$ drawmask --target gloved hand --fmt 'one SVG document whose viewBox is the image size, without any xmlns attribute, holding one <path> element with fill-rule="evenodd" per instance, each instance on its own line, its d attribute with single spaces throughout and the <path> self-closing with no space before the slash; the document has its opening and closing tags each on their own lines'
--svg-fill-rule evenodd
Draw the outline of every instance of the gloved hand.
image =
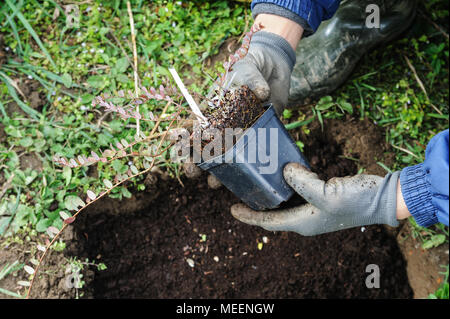
<svg viewBox="0 0 450 319">
<path fill-rule="evenodd" d="M 247 85 L 261 101 L 270 101 L 273 105 L 280 116 L 288 100 L 289 93 L 291 72 L 296 61 L 296 55 L 290 44 L 282 37 L 276 34 L 264 31 L 259 31 L 254 34 L 250 43 L 248 52 L 246 56 L 234 64 L 225 81 L 224 87 L 239 87 L 243 85 Z"/>
<path fill-rule="evenodd" d="M 297 163 L 289 163 L 284 169 L 284 176 L 287 183 L 309 203 L 302 206 L 283 210 L 268 212 L 260 212 L 254 211 L 242 204 L 237 204 L 231 207 L 231 214 L 239 220 L 248 224 L 260 226 L 270 231 L 293 231 L 305 236 L 317 235 L 353 227 L 375 224 L 387 224 L 393 226 L 398 226 L 396 214 L 397 184 L 400 172 L 389 173 L 384 178 L 372 175 L 358 175 L 350 177 L 332 178 L 327 182 L 320 180 L 316 174 Z"/>
</svg>

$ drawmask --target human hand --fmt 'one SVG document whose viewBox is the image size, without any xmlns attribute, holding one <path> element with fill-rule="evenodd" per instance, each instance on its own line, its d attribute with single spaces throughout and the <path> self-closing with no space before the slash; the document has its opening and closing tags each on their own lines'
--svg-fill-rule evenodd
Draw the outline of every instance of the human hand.
<svg viewBox="0 0 450 319">
<path fill-rule="evenodd" d="M 399 172 L 387 174 L 384 178 L 372 175 L 358 175 L 350 177 L 333 178 L 326 182 L 319 179 L 317 175 L 301 165 L 296 163 L 289 163 L 284 169 L 284 176 L 287 183 L 309 203 L 299 207 L 269 212 L 257 212 L 242 204 L 237 204 L 231 207 L 231 214 L 239 220 L 248 224 L 260 226 L 268 230 L 277 231 L 293 231 L 305 236 L 309 236 L 336 231 L 353 227 L 375 224 L 387 224 L 393 226 L 398 226 L 397 215 L 397 192 Z"/>
<path fill-rule="evenodd" d="M 255 20 L 255 24 L 264 26 L 263 31 L 256 32 L 252 38 L 246 56 L 234 64 L 225 81 L 225 87 L 239 87 L 243 85 L 247 85 L 261 101 L 267 101 L 273 104 L 279 116 L 286 105 L 289 93 L 291 73 L 296 60 L 295 49 L 300 39 L 304 29 L 298 24 L 286 18 L 274 15 L 266 14 L 259 14 Z"/>
</svg>

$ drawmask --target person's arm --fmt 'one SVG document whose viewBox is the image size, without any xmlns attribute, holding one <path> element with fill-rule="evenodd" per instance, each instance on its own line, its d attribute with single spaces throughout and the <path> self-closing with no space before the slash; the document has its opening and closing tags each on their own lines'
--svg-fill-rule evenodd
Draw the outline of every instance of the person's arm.
<svg viewBox="0 0 450 319">
<path fill-rule="evenodd" d="M 296 1 L 286 0 L 253 0 L 251 6 L 253 19 L 257 19 L 262 14 L 271 14 L 286 18 L 300 25 L 304 31 L 304 36 L 308 36 L 314 33 L 322 22 L 332 17 L 338 8 L 341 0 L 300 0 Z"/>
<path fill-rule="evenodd" d="M 250 42 L 249 49 L 246 56 L 233 65 L 232 70 L 228 74 L 224 85 L 232 88 L 247 85 L 262 102 L 268 102 L 273 104 L 278 114 L 282 112 L 287 103 L 289 93 L 291 73 L 296 62 L 295 48 L 300 40 L 303 33 L 303 28 L 298 24 L 286 18 L 270 14 L 259 14 L 255 20 L 255 24 L 259 24 L 263 26 L 262 30 L 255 33 Z"/>
<path fill-rule="evenodd" d="M 449 214 L 449 142 L 449 133 L 447 129 L 435 136 L 429 143 L 426 150 L 426 158 L 424 163 L 406 168 L 401 171 L 387 174 L 384 178 L 377 176 L 364 174 L 339 178 L 333 178 L 326 182 L 319 179 L 317 175 L 299 164 L 290 162 L 284 169 L 284 176 L 287 183 L 309 203 L 298 207 L 270 212 L 260 212 L 254 211 L 242 204 L 234 205 L 231 210 L 232 216 L 246 223 L 260 226 L 271 231 L 293 231 L 303 235 L 314 235 L 331 232 L 353 227 L 377 224 L 387 224 L 394 227 L 398 225 L 398 221 L 412 215 L 419 225 L 427 227 L 438 222 L 442 222 L 448 226 Z"/>
<path fill-rule="evenodd" d="M 428 144 L 426 149 L 425 160 L 423 163 L 403 169 L 400 176 L 401 189 L 405 203 L 410 213 L 419 225 L 426 227 L 439 222 L 449 225 L 449 131 L 448 129 L 434 136 Z"/>
<path fill-rule="evenodd" d="M 252 13 L 256 24 L 261 24 L 264 28 L 252 36 L 247 55 L 242 59 L 233 65 L 232 71 L 228 74 L 224 85 L 232 88 L 247 85 L 262 102 L 268 102 L 273 104 L 278 114 L 282 112 L 287 103 L 289 95 L 291 73 L 296 62 L 295 50 L 302 36 L 312 34 L 317 28 L 322 20 L 331 17 L 337 9 L 340 1 L 332 0 L 312 1 L 314 0 L 280 1 L 252 1 Z"/>
<path fill-rule="evenodd" d="M 404 200 L 403 195 L 401 189 L 400 178 L 397 183 L 397 189 L 396 212 L 397 220 L 401 220 L 410 217 L 411 215 Z"/>
<path fill-rule="evenodd" d="M 254 23 L 258 25 L 260 24 L 264 26 L 264 31 L 276 34 L 284 38 L 291 46 L 293 50 L 295 50 L 302 36 L 303 32 L 303 27 L 297 23 L 287 18 L 279 16 L 272 14 L 259 14 L 255 19 Z"/>
</svg>

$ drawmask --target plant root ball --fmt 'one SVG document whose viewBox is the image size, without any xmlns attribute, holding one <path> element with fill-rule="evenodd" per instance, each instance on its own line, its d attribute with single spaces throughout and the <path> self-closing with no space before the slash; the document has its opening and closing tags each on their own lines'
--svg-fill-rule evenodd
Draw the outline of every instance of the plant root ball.
<svg viewBox="0 0 450 319">
<path fill-rule="evenodd" d="M 210 174 L 209 174 L 207 178 L 207 182 L 209 187 L 210 188 L 214 190 L 219 189 L 222 185 L 222 184 L 214 175 Z"/>
</svg>

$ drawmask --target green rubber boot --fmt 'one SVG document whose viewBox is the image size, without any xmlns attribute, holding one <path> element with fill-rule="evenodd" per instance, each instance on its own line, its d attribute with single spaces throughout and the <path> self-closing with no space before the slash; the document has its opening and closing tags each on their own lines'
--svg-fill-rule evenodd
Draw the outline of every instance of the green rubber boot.
<svg viewBox="0 0 450 319">
<path fill-rule="evenodd" d="M 393 40 L 408 28 L 415 17 L 416 9 L 416 0 L 396 0 L 392 1 L 372 0 L 350 0 L 342 2 L 334 17 L 327 21 L 323 22 L 315 34 L 301 40 L 296 51 L 297 62 L 292 72 L 289 105 L 303 103 L 306 98 L 317 98 L 330 93 L 340 86 L 348 77 L 361 57 L 371 49 Z M 373 11 L 366 12 L 366 7 L 371 4 L 376 4 L 379 9 L 379 28 L 368 28 L 365 21 Z M 369 18 L 370 23 L 375 21 Z"/>
</svg>

